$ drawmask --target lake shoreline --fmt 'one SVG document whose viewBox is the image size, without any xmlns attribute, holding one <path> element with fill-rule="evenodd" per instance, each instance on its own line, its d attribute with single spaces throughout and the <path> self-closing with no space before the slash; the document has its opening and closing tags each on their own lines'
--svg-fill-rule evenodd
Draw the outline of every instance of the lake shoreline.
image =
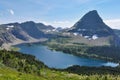
<svg viewBox="0 0 120 80">
<path fill-rule="evenodd" d="M 27 44 L 32 43 L 30 44 L 35 43 L 43 42 L 47 40 L 46 38 L 42 38 L 42 39 L 33 40 L 27 41 L 17 40 L 11 43 L 6 43 L 2 44 L 1 49 L 5 49 L 10 51 L 12 49 L 9 49 L 13 46 L 21 44 Z"/>
<path fill-rule="evenodd" d="M 105 61 L 113 63 L 118 64 L 119 67 L 120 65 L 120 63 L 116 61 L 110 60 L 108 60 L 101 58 L 92 57 L 84 55 L 77 55 L 66 53 L 63 52 L 63 51 L 59 51 L 55 50 L 48 46 L 43 43 L 40 42 L 46 42 L 44 41 L 33 41 L 31 42 L 26 42 L 18 44 L 12 45 L 13 46 L 23 44 L 27 44 L 31 46 L 32 44 L 36 44 L 34 45 L 39 44 L 45 46 L 49 49 L 49 50 L 58 52 L 62 52 L 65 54 L 69 54 L 70 55 L 79 57 L 83 58 L 87 58 L 97 60 Z M 72 66 L 74 66 L 73 64 Z"/>
<path fill-rule="evenodd" d="M 30 44 L 31 45 L 31 44 L 40 44 L 44 46 L 47 46 L 49 50 L 54 50 L 52 48 L 46 45 L 44 45 L 44 43 L 41 43 L 41 42 L 45 42 L 47 39 L 39 39 L 39 40 L 34 40 L 34 41 L 18 41 L 13 43 L 4 44 L 4 48 L 9 51 L 13 49 L 10 49 L 11 47 L 16 48 L 15 45 L 20 45 L 20 44 Z M 90 58 L 90 59 L 95 59 L 95 60 L 103 60 L 103 61 L 109 61 L 109 62 L 112 62 L 117 64 L 118 62 L 115 62 L 115 61 L 105 60 L 105 59 L 100 59 L 100 58 L 93 58 L 93 57 L 84 56 L 84 55 L 74 55 L 74 54 L 64 53 L 65 54 L 73 55 L 73 56 L 81 57 L 81 58 Z M 19 48 L 15 50 L 12 51 L 19 51 Z M 57 52 L 63 52 L 63 51 L 57 51 Z M 74 65 L 71 65 L 74 66 Z M 120 64 L 118 66 L 120 65 Z M 56 50 L 55 50 L 56 51 Z M 69 67 L 69 66 L 68 66 Z"/>
<path fill-rule="evenodd" d="M 120 65 L 117 63 L 116 63 L 109 61 L 98 59 L 83 57 L 78 56 L 70 54 L 63 53 L 62 51 L 52 51 L 47 47 L 49 46 L 45 46 L 39 43 L 40 44 L 34 44 L 34 43 L 29 45 L 29 44 L 24 43 L 20 45 L 17 45 L 17 47 L 21 49 L 20 52 L 33 55 L 37 57 L 36 58 L 43 62 L 48 66 L 47 64 L 51 65 L 51 64 L 53 65 L 48 67 L 53 68 L 59 65 L 65 65 L 63 66 L 67 65 L 68 66 L 64 68 L 66 68 L 72 66 L 80 64 L 78 65 L 80 66 L 84 66 L 84 64 L 87 65 L 89 64 L 85 61 L 91 62 L 92 61 L 94 62 L 90 64 L 90 66 L 91 68 L 93 64 L 94 67 L 95 65 L 99 67 L 104 66 L 115 65 L 117 65 L 113 67 L 116 67 Z M 62 61 L 61 63 L 61 59 L 62 57 Z M 64 58 L 66 59 L 64 62 Z M 66 64 L 66 60 L 68 61 Z M 100 64 L 97 63 L 101 62 L 100 63 Z M 59 60 L 56 60 L 57 59 Z M 52 60 L 54 61 L 51 61 Z M 56 62 L 57 61 L 59 62 Z M 69 64 L 70 63 L 72 64 Z M 102 63 L 104 64 L 101 64 Z"/>
</svg>

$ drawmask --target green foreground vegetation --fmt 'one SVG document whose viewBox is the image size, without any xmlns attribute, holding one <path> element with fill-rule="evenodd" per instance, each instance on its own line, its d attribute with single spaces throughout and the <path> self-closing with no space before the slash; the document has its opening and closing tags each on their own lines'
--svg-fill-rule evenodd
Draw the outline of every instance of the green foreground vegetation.
<svg viewBox="0 0 120 80">
<path fill-rule="evenodd" d="M 120 80 L 120 76 L 119 75 L 117 76 L 107 74 L 109 75 L 96 75 L 98 74 L 94 75 L 88 75 L 90 76 L 86 75 L 80 75 L 64 72 L 50 70 L 46 70 L 45 68 L 45 72 L 43 68 L 43 72 L 41 69 L 41 75 L 39 76 L 31 74 L 22 73 L 10 68 L 6 67 L 0 67 L 0 80 Z"/>
<path fill-rule="evenodd" d="M 33 56 L 32 55 L 24 54 L 18 52 L 12 51 L 1 50 L 0 53 L 0 80 L 120 80 L 120 68 L 118 67 L 114 68 L 108 67 L 95 68 L 74 66 L 63 70 L 55 69 L 48 68 L 46 65 L 38 60 Z"/>
</svg>

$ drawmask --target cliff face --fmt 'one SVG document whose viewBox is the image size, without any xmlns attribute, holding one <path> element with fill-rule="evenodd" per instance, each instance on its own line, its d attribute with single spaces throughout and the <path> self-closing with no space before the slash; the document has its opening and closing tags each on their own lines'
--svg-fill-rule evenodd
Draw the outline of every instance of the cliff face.
<svg viewBox="0 0 120 80">
<path fill-rule="evenodd" d="M 120 45 L 120 40 L 118 36 L 114 33 L 113 29 L 112 29 L 103 22 L 103 21 L 96 10 L 92 10 L 94 11 L 91 11 L 84 15 L 78 22 L 73 25 L 73 27 L 68 30 L 68 32 L 75 33 L 79 34 L 86 38 L 87 36 L 88 39 L 93 38 L 97 38 L 98 39 L 102 37 L 109 37 L 110 35 L 110 38 L 108 39 L 111 45 L 117 45 L 115 46 Z"/>
<path fill-rule="evenodd" d="M 70 31 L 71 32 L 76 32 L 82 34 L 83 36 L 87 36 L 85 35 L 90 36 L 97 35 L 99 37 L 103 37 L 107 36 L 112 35 L 114 34 L 112 29 L 106 25 L 98 14 L 96 10 L 92 10 L 94 11 L 91 11 L 86 14 L 76 23 L 75 22 L 75 26 L 74 24 L 72 28 Z"/>
</svg>

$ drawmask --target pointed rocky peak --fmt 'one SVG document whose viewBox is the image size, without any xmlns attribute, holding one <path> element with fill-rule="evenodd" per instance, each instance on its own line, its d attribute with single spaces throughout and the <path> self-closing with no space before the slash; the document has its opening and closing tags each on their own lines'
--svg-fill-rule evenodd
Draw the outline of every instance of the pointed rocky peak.
<svg viewBox="0 0 120 80">
<path fill-rule="evenodd" d="M 103 22 L 101 18 L 96 10 L 92 10 L 94 11 L 89 11 L 88 13 L 84 15 L 80 21 L 82 21 L 86 23 L 102 23 Z"/>
<path fill-rule="evenodd" d="M 103 21 L 96 10 L 92 10 L 94 11 L 90 11 L 83 16 L 73 27 L 84 29 L 89 29 L 87 28 L 91 29 L 89 28 L 94 29 L 95 29 L 100 27 L 101 29 L 100 24 L 104 25 L 103 24 L 105 25 Z"/>
<path fill-rule="evenodd" d="M 93 35 L 97 35 L 103 37 L 104 36 L 108 36 L 113 34 L 113 30 L 103 22 L 103 21 L 96 10 L 92 10 L 94 11 L 90 11 L 87 13 L 74 25 L 73 26 L 71 29 L 70 31 L 69 29 L 69 32 L 73 32 L 81 34 L 84 36 L 91 36 L 92 38 Z"/>
</svg>

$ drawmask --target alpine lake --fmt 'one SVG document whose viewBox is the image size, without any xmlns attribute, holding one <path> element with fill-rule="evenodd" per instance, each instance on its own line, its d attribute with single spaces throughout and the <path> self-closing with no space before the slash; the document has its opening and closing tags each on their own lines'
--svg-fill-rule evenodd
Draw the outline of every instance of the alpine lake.
<svg viewBox="0 0 120 80">
<path fill-rule="evenodd" d="M 32 45 L 26 44 L 18 44 L 20 45 L 16 45 L 14 46 L 20 48 L 19 52 L 23 52 L 22 53 L 34 55 L 37 59 L 43 62 L 44 62 L 44 64 L 51 68 L 63 69 L 74 65 L 87 66 L 91 67 L 95 67 L 106 66 L 115 67 L 119 65 L 118 63 L 115 63 L 103 60 L 96 59 L 90 58 L 86 58 L 75 56 L 70 54 L 62 53 L 64 52 L 54 51 L 50 50 L 47 46 L 44 46 L 40 44 L 30 44 Z"/>
</svg>

